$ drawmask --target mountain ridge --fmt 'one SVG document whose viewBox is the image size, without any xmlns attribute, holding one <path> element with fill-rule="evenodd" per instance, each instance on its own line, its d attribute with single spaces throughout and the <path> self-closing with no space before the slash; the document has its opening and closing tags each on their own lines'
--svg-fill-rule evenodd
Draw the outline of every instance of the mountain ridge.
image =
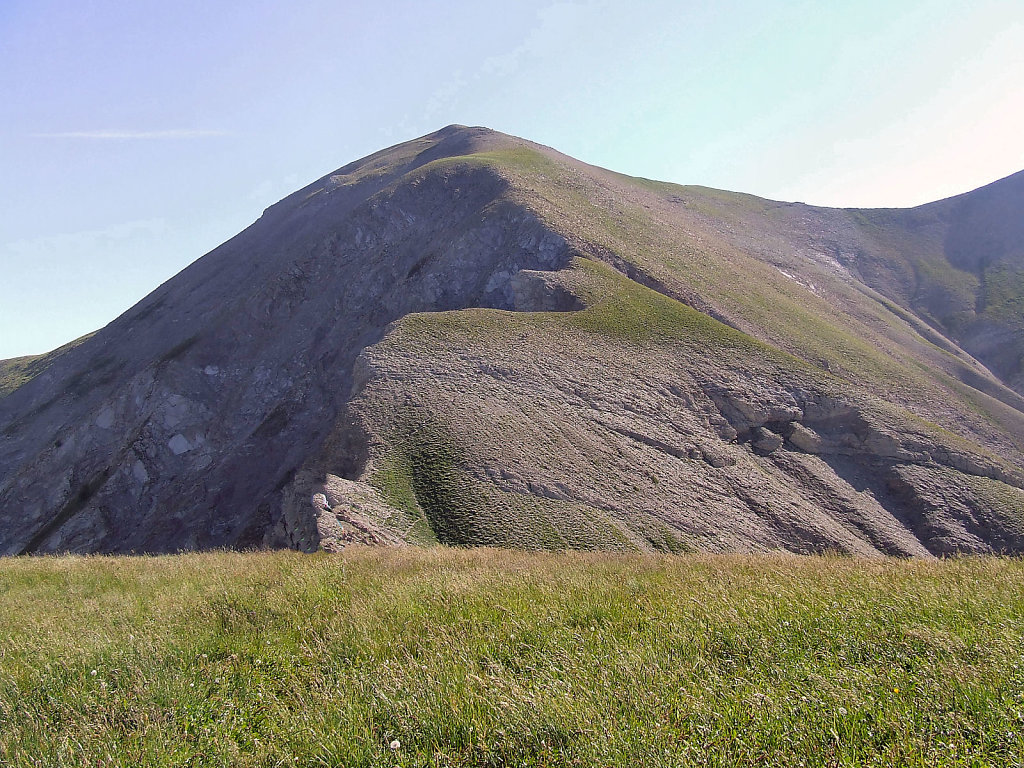
<svg viewBox="0 0 1024 768">
<path fill-rule="evenodd" d="M 0 551 L 166 551 L 217 546 L 342 546 L 345 541 L 413 541 L 543 547 L 843 550 L 851 552 L 925 555 L 959 551 L 1018 551 L 1022 544 L 1024 410 L 1015 351 L 1021 343 L 1013 283 L 1022 235 L 999 212 L 1017 203 L 1021 179 L 912 209 L 825 209 L 627 177 L 575 161 L 543 146 L 480 128 L 450 127 L 345 165 L 269 207 L 256 223 L 188 268 L 0 401 Z M 993 263 L 1012 286 L 998 316 L 977 303 L 994 295 Z M 993 232 L 984 263 L 966 233 Z M 955 266 L 936 248 L 950 233 Z M 603 378 L 636 395 L 633 400 L 596 383 Z M 957 314 L 938 318 L 935 308 L 954 299 Z M 966 293 L 957 284 L 964 274 L 976 274 Z"/>
</svg>

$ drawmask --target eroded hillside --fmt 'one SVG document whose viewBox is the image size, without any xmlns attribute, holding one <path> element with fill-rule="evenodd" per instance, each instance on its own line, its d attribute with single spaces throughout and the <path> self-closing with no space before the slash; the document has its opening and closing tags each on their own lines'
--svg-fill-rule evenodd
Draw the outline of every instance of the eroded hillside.
<svg viewBox="0 0 1024 768">
<path fill-rule="evenodd" d="M 547 148 L 482 129 L 454 126 L 353 163 L 281 201 L 245 232 L 207 255 L 80 346 L 65 351 L 0 403 L 0 551 L 165 551 L 223 546 L 339 547 L 348 542 L 429 542 L 555 548 L 841 551 L 908 555 L 1024 549 L 1024 405 L 1014 367 L 999 364 L 978 340 L 988 309 L 955 323 L 926 301 L 933 283 L 895 279 L 915 263 L 962 265 L 942 249 L 956 237 L 906 223 L 967 204 L 946 201 L 909 212 L 842 211 L 630 178 L 579 163 Z M 1017 198 L 1012 184 L 965 207 L 1001 212 Z M 1015 229 L 1006 225 L 998 263 L 1020 267 Z M 1009 308 L 1001 332 L 1018 344 Z"/>
</svg>

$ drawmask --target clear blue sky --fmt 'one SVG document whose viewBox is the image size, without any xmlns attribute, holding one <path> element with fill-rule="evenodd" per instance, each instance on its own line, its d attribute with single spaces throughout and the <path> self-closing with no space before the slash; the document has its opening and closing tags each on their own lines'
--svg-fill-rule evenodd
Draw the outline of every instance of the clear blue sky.
<svg viewBox="0 0 1024 768">
<path fill-rule="evenodd" d="M 773 198 L 832 205 L 908 206 L 966 191 L 1024 168 L 1024 4 L 1021 0 L 801 2 L 596 2 L 433 2 L 117 0 L 0 0 L 0 358 L 42 352 L 105 324 L 170 276 L 256 219 L 264 208 L 305 183 L 365 154 L 453 123 L 483 125 L 548 144 L 577 158 L 630 174 L 745 191 Z"/>
</svg>

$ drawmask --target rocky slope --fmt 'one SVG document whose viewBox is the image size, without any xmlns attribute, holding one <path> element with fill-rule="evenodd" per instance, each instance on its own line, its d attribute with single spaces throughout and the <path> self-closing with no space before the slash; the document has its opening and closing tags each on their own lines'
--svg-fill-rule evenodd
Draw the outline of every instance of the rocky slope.
<svg viewBox="0 0 1024 768">
<path fill-rule="evenodd" d="M 539 145 L 479 128 L 451 127 L 353 163 L 282 200 L 240 235 L 208 254 L 95 335 L 16 371 L 28 380 L 0 399 L 0 553 L 64 551 L 154 552 L 213 547 L 342 547 L 348 542 L 677 550 L 790 550 L 911 555 L 1024 550 L 1024 403 L 1020 356 L 1024 349 L 1024 174 L 968 194 L 906 211 L 826 209 L 627 177 L 580 163 Z"/>
</svg>

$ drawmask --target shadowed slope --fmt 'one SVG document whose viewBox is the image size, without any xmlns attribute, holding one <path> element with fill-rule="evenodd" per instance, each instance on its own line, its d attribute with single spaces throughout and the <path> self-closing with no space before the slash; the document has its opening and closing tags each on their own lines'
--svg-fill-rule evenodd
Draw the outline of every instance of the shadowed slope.
<svg viewBox="0 0 1024 768">
<path fill-rule="evenodd" d="M 993 372 L 1019 393 L 1024 391 L 1022 364 L 1024 357 L 1024 171 L 972 192 L 907 211 L 885 210 L 858 212 L 864 231 L 879 244 L 890 278 L 876 279 L 874 287 L 913 309 L 919 316 L 989 366 Z"/>
<path fill-rule="evenodd" d="M 932 211 L 859 212 L 771 202 L 745 195 L 633 179 L 580 163 L 541 146 L 478 128 L 450 127 L 351 164 L 279 202 L 249 229 L 203 258 L 0 403 L 0 551 L 157 551 L 218 546 L 341 546 L 347 540 L 631 549 L 793 549 L 905 554 L 1024 549 L 1023 398 L 957 345 L 960 335 L 920 308 L 921 289 L 894 280 L 915 259 L 941 264 L 952 231 L 907 224 Z M 965 222 L 1003 215 L 999 188 L 941 221 Z M 1015 230 L 1004 236 L 1011 261 Z"/>
</svg>

